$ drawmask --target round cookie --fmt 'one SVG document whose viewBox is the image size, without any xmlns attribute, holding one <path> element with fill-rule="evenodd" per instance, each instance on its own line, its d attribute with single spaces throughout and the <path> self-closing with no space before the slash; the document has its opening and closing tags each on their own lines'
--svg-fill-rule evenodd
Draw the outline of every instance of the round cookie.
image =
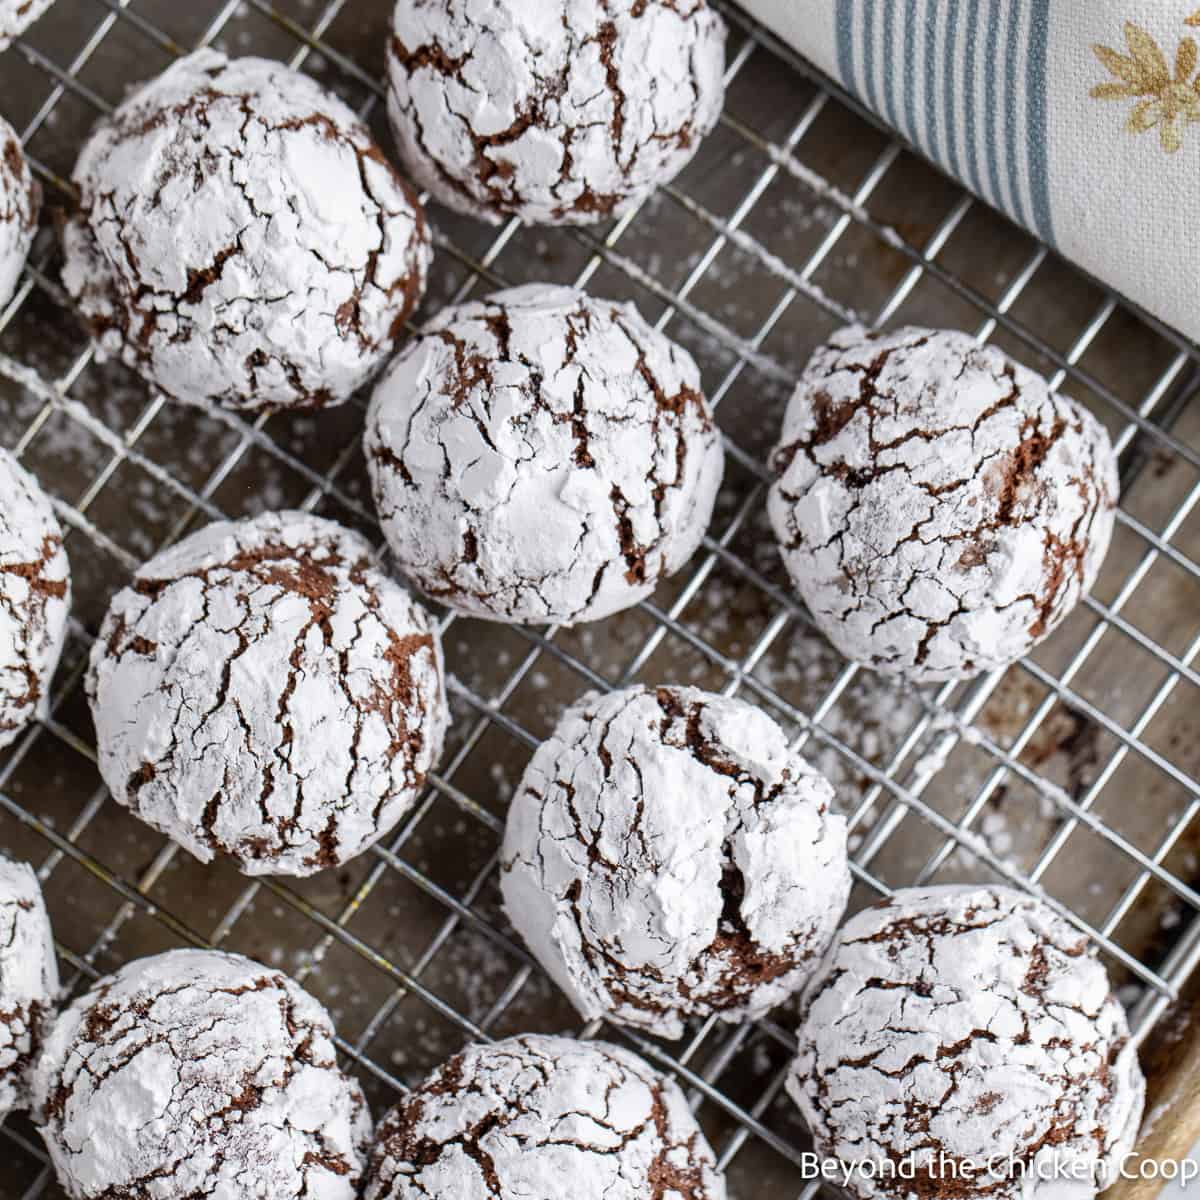
<svg viewBox="0 0 1200 1200">
<path fill-rule="evenodd" d="M 471 1046 L 440 1068 L 380 1123 L 364 1200 L 444 1200 L 486 1196 L 498 1200 L 570 1196 L 575 1200 L 668 1200 L 725 1200 L 725 1183 L 679 1087 L 631 1053 L 614 1046 L 559 1037 L 523 1036 L 487 1046 Z"/>
<path fill-rule="evenodd" d="M 65 1011 L 49 1035 L 34 1075 L 35 1111 L 60 1182 L 72 1200 L 98 1200 L 117 1196 L 183 1200 L 207 1194 L 227 1200 L 355 1200 L 366 1162 L 372 1125 L 360 1086 L 337 1067 L 331 1021 L 320 1005 L 289 978 L 235 955 L 184 949 L 137 961 L 98 983 Z"/>
<path fill-rule="evenodd" d="M 160 392 L 179 401 L 222 404 L 240 410 L 318 408 L 344 402 L 381 368 L 424 290 L 431 255 L 429 234 L 418 203 L 351 110 L 309 78 L 275 62 L 253 58 L 231 60 L 207 49 L 183 58 L 124 102 L 91 136 L 73 174 L 81 193 L 80 206 L 65 224 L 63 282 L 106 351 L 119 356 Z"/>
<path fill-rule="evenodd" d="M 529 285 L 444 311 L 402 352 L 377 388 L 367 419 L 366 454 L 383 528 L 400 566 L 425 593 L 468 615 L 516 623 L 574 623 L 598 620 L 637 604 L 693 555 L 708 528 L 724 469 L 722 441 L 701 391 L 700 372 L 689 355 L 646 324 L 632 306 L 594 300 L 567 287 Z"/>
<path fill-rule="evenodd" d="M 1143 1107 L 1144 1083 L 1123 1011 L 1111 993 L 1107 973 L 1084 937 L 1039 901 L 1007 888 L 936 887 L 898 891 L 891 899 L 859 913 L 844 926 L 821 971 L 806 990 L 796 1063 L 788 1085 L 821 1154 L 851 1167 L 849 1192 L 863 1200 L 912 1195 L 999 1200 L 1093 1195 L 1132 1147 Z M 904 1163 L 911 1174 L 897 1179 L 895 1170 Z"/>
<path fill-rule="evenodd" d="M 588 224 L 624 214 L 682 171 L 719 118 L 724 102 L 725 24 L 703 0 L 489 0 L 397 3 L 388 63 L 390 118 L 406 164 L 418 183 L 446 206 L 493 223 L 512 215 L 534 224 Z"/>
<path fill-rule="evenodd" d="M 5 49 L 14 39 L 28 28 L 50 8 L 55 0 L 0 0 L 0 50 Z"/>
<path fill-rule="evenodd" d="M 441 751 L 448 722 L 440 640 L 425 611 L 402 588 L 373 567 L 367 541 L 335 524 L 298 512 L 209 525 L 149 562 L 113 601 L 92 652 L 87 688 L 96 727 L 100 769 L 116 800 L 205 862 L 226 854 L 247 874 L 307 875 L 347 862 L 389 832 L 410 809 Z"/>
<path fill-rule="evenodd" d="M 686 688 L 639 688 L 588 697 L 566 713 L 552 737 L 538 748 L 512 801 L 502 853 L 505 911 L 531 950 L 587 1020 L 602 1017 L 667 1038 L 682 1037 L 685 1020 L 716 1015 L 727 1022 L 760 1017 L 799 989 L 831 942 L 850 892 L 845 820 L 829 811 L 834 791 L 824 778 L 789 750 L 784 732 L 765 713 L 741 701 Z"/>
<path fill-rule="evenodd" d="M 0 309 L 7 305 L 14 293 L 36 233 L 41 201 L 41 190 L 30 169 L 16 131 L 0 117 Z M 3 16 L 0 14 L 0 31 L 3 27 Z M 0 35 L 0 49 L 4 46 Z"/>
<path fill-rule="evenodd" d="M 811 359 L 787 413 L 768 506 L 789 573 L 820 629 L 846 657 L 886 673 L 926 682 L 965 678 L 1011 664 L 1054 631 L 1094 583 L 1110 542 L 1119 487 L 1115 455 L 1105 430 L 1084 408 L 1050 391 L 1042 378 L 965 334 L 909 328 L 880 335 L 855 327 L 841 331 Z"/>
<path fill-rule="evenodd" d="M 28 722 L 44 713 L 49 700 L 49 685 L 64 647 L 70 604 L 70 576 L 62 532 L 49 501 L 35 480 L 8 452 L 0 448 L 0 748 L 10 744 Z"/>
<path fill-rule="evenodd" d="M 37 876 L 29 866 L 11 861 L 0 853 L 0 1124 L 10 1112 L 28 1106 L 29 1074 L 60 989 L 52 933 Z"/>
</svg>

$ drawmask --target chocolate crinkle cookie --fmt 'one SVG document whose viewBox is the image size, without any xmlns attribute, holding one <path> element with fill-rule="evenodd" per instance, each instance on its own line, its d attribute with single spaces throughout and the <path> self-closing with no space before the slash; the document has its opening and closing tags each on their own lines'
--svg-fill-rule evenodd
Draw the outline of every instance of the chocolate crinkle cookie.
<svg viewBox="0 0 1200 1200">
<path fill-rule="evenodd" d="M 289 978 L 235 955 L 186 949 L 134 962 L 98 983 L 63 1014 L 50 1033 L 34 1074 L 35 1114 L 62 1186 L 74 1200 L 191 1200 L 202 1195 L 234 1200 L 356 1200 L 369 1146 L 372 1124 L 360 1086 L 337 1067 L 330 1019 L 320 1005 Z"/>
<path fill-rule="evenodd" d="M 253 58 L 233 60 L 207 49 L 178 61 L 102 121 L 82 152 L 73 177 L 81 192 L 79 207 L 64 225 L 64 283 L 107 352 L 118 354 L 160 392 L 179 401 L 220 404 L 243 410 L 322 407 L 344 402 L 382 366 L 423 292 L 431 254 L 429 233 L 417 202 L 350 108 L 314 82 L 279 63 Z"/>
<path fill-rule="evenodd" d="M 70 576 L 63 535 L 50 502 L 33 477 L 0 448 L 0 748 L 10 744 L 29 721 L 44 713 L 49 701 L 49 686 L 65 641 L 70 604 Z"/>
<path fill-rule="evenodd" d="M 936 887 L 899 891 L 888 900 L 857 915 L 843 927 L 821 971 L 806 991 L 798 1054 L 788 1086 L 823 1156 L 842 1161 L 852 1195 L 865 1199 L 918 1195 L 932 1200 L 1008 1200 L 1092 1195 L 1108 1183 L 1136 1137 L 1145 1089 L 1123 1010 L 1111 993 L 1107 973 L 1085 937 L 1039 901 L 1007 888 Z"/>
<path fill-rule="evenodd" d="M 300 513 L 282 513 L 206 527 L 145 565 L 110 607 L 93 650 L 87 685 L 97 732 L 100 769 L 115 799 L 206 863 L 219 854 L 230 856 L 246 874 L 306 875 L 347 862 L 392 829 L 411 807 L 441 751 L 447 720 L 440 639 L 424 610 L 399 586 L 374 567 L 367 541 L 335 524 Z"/>
<path fill-rule="evenodd" d="M 831 811 L 832 787 L 789 748 L 784 733 L 766 714 L 744 702 L 688 688 L 638 688 L 589 698 L 567 712 L 553 735 L 535 753 L 510 808 L 502 855 L 505 912 L 532 951 L 586 1019 L 602 1017 L 667 1038 L 682 1037 L 685 1019 L 716 1015 L 727 1022 L 760 1017 L 798 990 L 820 960 L 844 911 L 850 887 L 845 820 Z"/>
<path fill-rule="evenodd" d="M 52 932 L 37 877 L 29 866 L 11 861 L 0 853 L 0 1123 L 11 1112 L 28 1106 L 30 1073 L 60 988 Z"/>
<path fill-rule="evenodd" d="M 0 309 L 7 305 L 14 293 L 36 233 L 41 201 L 41 190 L 32 174 L 15 130 L 0 117 Z M 0 30 L 4 17 L 0 14 Z M 0 49 L 4 42 L 0 36 Z"/>
<path fill-rule="evenodd" d="M 964 678 L 1004 666 L 1023 656 L 1060 624 L 1094 583 L 1110 542 L 1119 490 L 1116 458 L 1105 430 L 1083 407 L 1050 391 L 1044 379 L 962 333 L 907 328 L 884 335 L 852 327 L 836 335 L 809 363 L 786 417 L 769 508 L 788 571 L 818 626 L 845 656 L 884 672 L 926 682 Z"/>
<path fill-rule="evenodd" d="M 28 28 L 50 8 L 55 0 L 0 0 L 0 50 L 5 49 L 14 39 Z"/>
<path fill-rule="evenodd" d="M 529 285 L 442 312 L 401 354 L 377 388 L 367 419 L 366 454 L 384 532 L 403 571 L 427 594 L 468 615 L 516 623 L 573 623 L 598 620 L 635 605 L 692 557 L 708 528 L 724 469 L 723 443 L 703 394 L 698 367 L 687 353 L 648 326 L 631 305 L 593 300 L 567 287 Z"/>
<path fill-rule="evenodd" d="M 576 1200 L 725 1200 L 725 1186 L 712 1153 L 677 1085 L 622 1048 L 559 1037 L 523 1036 L 487 1046 L 472 1046 L 439 1069 L 380 1123 L 365 1200 L 460 1200 L 485 1196 L 493 1200 L 528 1200 L 569 1196 Z"/>
<path fill-rule="evenodd" d="M 724 101 L 725 24 L 703 0 L 431 0 L 403 0 L 397 5 L 389 61 L 389 112 L 402 153 L 415 178 L 440 201 L 456 210 L 494 222 L 512 214 L 534 224 L 584 224 L 622 215 L 682 171 L 719 118 Z"/>
</svg>

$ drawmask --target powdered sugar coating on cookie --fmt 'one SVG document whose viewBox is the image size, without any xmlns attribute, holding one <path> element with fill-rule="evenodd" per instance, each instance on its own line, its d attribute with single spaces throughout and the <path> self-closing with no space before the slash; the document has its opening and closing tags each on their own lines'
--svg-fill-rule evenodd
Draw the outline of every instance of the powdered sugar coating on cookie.
<svg viewBox="0 0 1200 1200">
<path fill-rule="evenodd" d="M 640 688 L 589 697 L 566 713 L 552 737 L 538 748 L 512 801 L 502 853 L 502 887 L 508 916 L 532 951 L 586 1019 L 603 1017 L 668 1038 L 682 1037 L 685 1020 L 715 1014 L 726 1022 L 760 1017 L 798 990 L 828 947 L 845 907 L 850 888 L 845 820 L 830 811 L 834 791 L 824 778 L 789 750 L 784 732 L 766 714 L 744 702 L 687 688 Z"/>
<path fill-rule="evenodd" d="M 56 1001 L 59 983 L 52 933 L 37 876 L 29 866 L 11 861 L 0 853 L 0 1123 L 11 1112 L 28 1105 L 29 1074 Z"/>
<path fill-rule="evenodd" d="M 935 887 L 898 891 L 890 899 L 853 917 L 842 929 L 821 972 L 807 988 L 797 1059 L 788 1086 L 822 1154 L 849 1165 L 913 1163 L 919 1185 L 858 1170 L 851 1174 L 851 1193 L 865 1200 L 887 1196 L 1023 1198 L 1092 1195 L 1133 1144 L 1142 1112 L 1144 1084 L 1123 1011 L 1111 993 L 1107 973 L 1084 936 L 1040 902 L 1008 888 Z M 942 1154 L 947 1162 L 974 1163 L 979 1175 L 936 1166 Z M 1028 1168 L 1024 1175 L 1007 1167 L 1010 1158 Z M 1086 1181 L 1076 1192 L 1067 1190 L 1068 1180 Z"/>
<path fill-rule="evenodd" d="M 206 863 L 219 853 L 232 857 L 246 874 L 308 874 L 349 861 L 393 828 L 411 807 L 441 751 L 447 722 L 440 640 L 426 612 L 399 586 L 374 567 L 367 541 L 339 526 L 301 513 L 279 513 L 241 522 L 212 524 L 150 561 L 111 605 L 92 653 L 88 692 L 96 725 L 101 772 L 116 799 Z"/>
<path fill-rule="evenodd" d="M 442 312 L 400 356 L 378 386 L 367 418 L 366 453 L 383 528 L 400 566 L 425 593 L 469 615 L 516 623 L 592 622 L 634 605 L 686 562 L 700 545 L 711 518 L 724 467 L 722 442 L 702 392 L 699 371 L 689 354 L 649 327 L 632 306 L 595 300 L 569 288 L 532 284 Z"/>
<path fill-rule="evenodd" d="M 0 118 L 0 309 L 7 305 L 14 293 L 36 233 L 41 201 L 41 190 L 30 169 L 16 132 L 7 122 Z M 0 14 L 0 31 L 4 25 Z M 4 43 L 0 37 L 0 49 Z"/>
<path fill-rule="evenodd" d="M 770 512 L 789 573 L 820 628 L 844 655 L 886 673 L 933 681 L 963 678 L 1008 665 L 1054 631 L 1094 583 L 1110 542 L 1119 490 L 1116 459 L 1105 430 L 1084 408 L 1050 391 L 1042 378 L 965 334 L 909 328 L 881 335 L 850 327 L 815 354 L 790 405 L 775 463 L 778 478 L 770 494 Z"/>
<path fill-rule="evenodd" d="M 365 1165 L 372 1125 L 360 1086 L 337 1067 L 331 1021 L 320 1005 L 289 978 L 235 955 L 186 949 L 134 962 L 97 984 L 66 1011 L 51 1032 L 35 1074 L 35 1110 L 61 1183 L 73 1200 L 121 1196 L 176 1200 L 209 1194 L 227 1200 L 354 1200 Z"/>
<path fill-rule="evenodd" d="M 403 325 L 423 294 L 431 254 L 428 230 L 417 202 L 351 110 L 309 78 L 263 58 L 230 59 L 205 49 L 175 63 L 103 120 L 81 154 L 74 177 L 81 191 L 80 207 L 64 227 L 64 284 L 96 332 L 103 350 L 120 356 L 158 390 L 179 401 L 217 403 L 244 410 L 321 407 L 345 401 L 383 366 Z"/>
<path fill-rule="evenodd" d="M 29 721 L 43 714 L 49 701 L 49 685 L 63 650 L 70 607 L 70 576 L 62 532 L 49 501 L 37 483 L 7 452 L 0 448 L 0 748 L 12 742 Z"/>
<path fill-rule="evenodd" d="M 725 25 L 704 0 L 489 0 L 405 0 L 397 5 L 388 63 L 390 117 L 406 164 L 421 186 L 447 206 L 494 223 L 511 214 L 535 224 L 584 224 L 623 215 L 660 185 L 678 176 L 717 122 L 724 102 Z"/>
<path fill-rule="evenodd" d="M 575 1200 L 724 1200 L 725 1186 L 713 1156 L 678 1086 L 631 1053 L 614 1046 L 559 1037 L 523 1036 L 487 1046 L 472 1046 L 440 1068 L 380 1123 L 365 1200 L 419 1200 L 493 1197 L 499 1200 L 570 1195 Z"/>
<path fill-rule="evenodd" d="M 25 31 L 50 8 L 55 0 L 0 0 L 0 50 L 5 49 L 13 39 Z"/>
</svg>

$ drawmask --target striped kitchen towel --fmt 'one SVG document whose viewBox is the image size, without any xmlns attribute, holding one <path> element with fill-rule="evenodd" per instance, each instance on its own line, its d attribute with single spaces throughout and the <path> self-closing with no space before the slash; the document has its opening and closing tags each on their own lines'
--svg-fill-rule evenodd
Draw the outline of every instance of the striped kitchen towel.
<svg viewBox="0 0 1200 1200">
<path fill-rule="evenodd" d="M 1200 172 L 1200 0 L 741 0 L 747 10 L 856 96 L 961 183 L 1089 272 L 1195 341 L 1200 339 L 1200 222 L 1196 199 Z"/>
</svg>

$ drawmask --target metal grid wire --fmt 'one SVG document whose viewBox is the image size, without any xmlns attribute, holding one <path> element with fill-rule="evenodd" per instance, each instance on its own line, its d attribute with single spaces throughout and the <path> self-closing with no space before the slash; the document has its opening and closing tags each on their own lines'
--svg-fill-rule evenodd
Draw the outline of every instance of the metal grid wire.
<svg viewBox="0 0 1200 1200">
<path fill-rule="evenodd" d="M 727 440 L 732 473 L 711 536 L 684 575 L 633 613 L 592 631 L 491 629 L 443 615 L 457 737 L 417 807 L 391 841 L 330 882 L 247 881 L 219 865 L 205 872 L 111 804 L 99 783 L 80 683 L 90 635 L 110 593 L 148 554 L 200 523 L 258 506 L 268 478 L 288 504 L 339 518 L 380 537 L 360 478 L 361 403 L 309 428 L 293 418 L 180 412 L 97 358 L 64 310 L 53 237 L 46 234 L 0 324 L 0 439 L 38 473 L 56 498 L 76 576 L 77 610 L 49 716 L 0 757 L 0 845 L 35 862 L 48 895 L 66 981 L 74 992 L 133 955 L 189 943 L 277 956 L 339 1015 L 340 1047 L 380 1111 L 433 1063 L 467 1039 L 572 1027 L 570 1015 L 499 919 L 494 887 L 505 784 L 576 693 L 640 680 L 692 681 L 763 704 L 837 779 L 855 837 L 856 904 L 910 882 L 987 877 L 1038 891 L 1096 941 L 1126 986 L 1137 1038 L 1145 1038 L 1183 989 L 1200 955 L 1193 820 L 1200 812 L 1196 655 L 1200 647 L 1200 434 L 1192 405 L 1197 350 L 1119 303 L 922 164 L 736 8 L 720 3 L 732 27 L 729 110 L 695 166 L 638 212 L 597 231 L 486 230 L 438 212 L 439 277 L 425 309 L 536 275 L 631 299 L 698 355 Z M 1125 492 L 1112 559 L 1100 585 L 1043 654 L 971 683 L 904 693 L 830 657 L 787 588 L 763 535 L 764 456 L 805 353 L 850 319 L 878 325 L 910 319 L 963 326 L 1041 369 L 1105 419 L 1121 457 Z M 168 0 L 66 0 L 0 61 L 0 108 L 25 111 L 20 134 L 53 203 L 70 203 L 69 166 L 89 122 L 119 100 L 124 88 L 201 43 L 288 59 L 344 94 L 379 129 L 386 3 L 220 0 L 183 7 Z M 739 1197 L 815 1194 L 797 1170 L 805 1136 L 781 1091 L 794 1041 L 787 1012 L 739 1028 L 708 1021 L 669 1047 L 594 1024 L 581 1032 L 627 1041 L 684 1083 Z M 51 1169 L 31 1127 L 15 1119 L 0 1131 L 0 1196 L 56 1195 Z M 149 531 L 138 523 L 139 499 L 154 498 Z"/>
</svg>

